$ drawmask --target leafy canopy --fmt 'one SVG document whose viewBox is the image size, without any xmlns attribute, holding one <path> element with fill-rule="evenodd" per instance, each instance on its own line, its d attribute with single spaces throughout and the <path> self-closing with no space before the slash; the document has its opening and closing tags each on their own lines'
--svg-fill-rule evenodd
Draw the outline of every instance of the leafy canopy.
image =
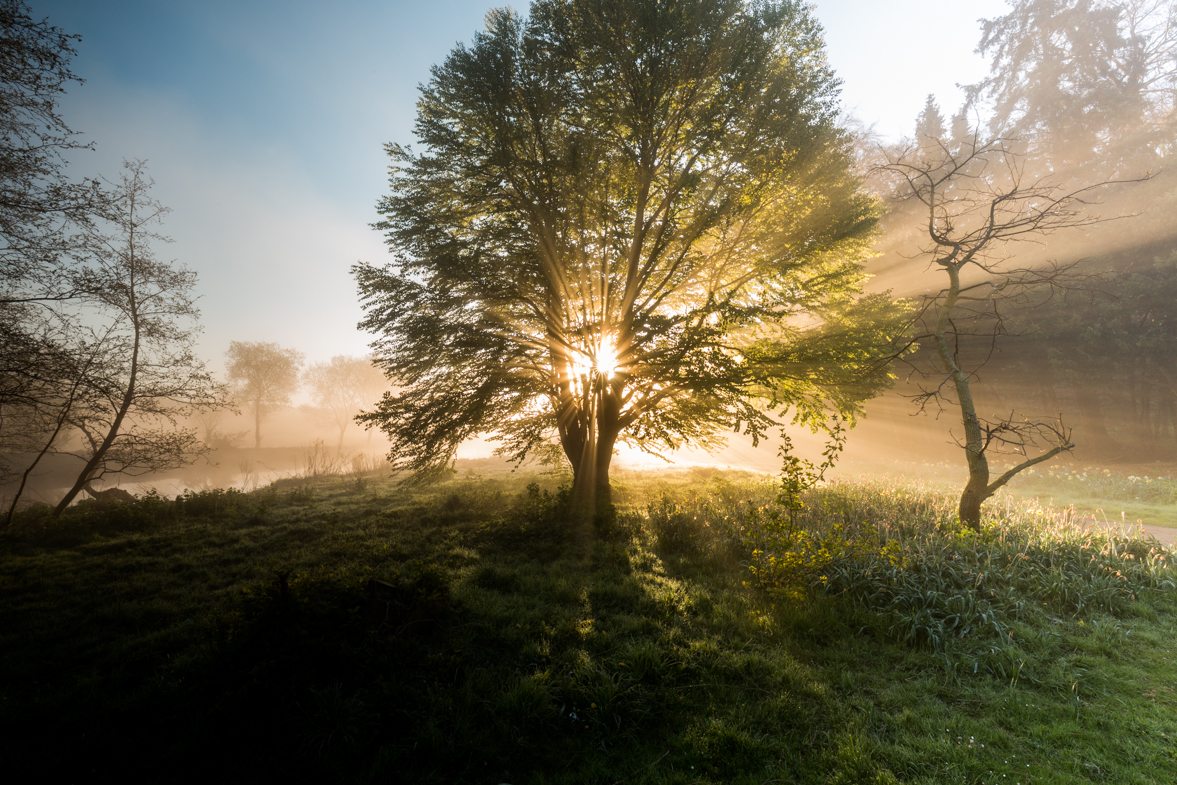
<svg viewBox="0 0 1177 785">
<path fill-rule="evenodd" d="M 848 417 L 888 380 L 877 359 L 896 308 L 886 297 L 859 294 L 878 209 L 851 171 L 850 141 L 837 124 L 837 82 L 825 59 L 820 29 L 803 4 L 720 0 L 537 0 L 526 19 L 509 10 L 492 11 L 471 45 L 456 48 L 422 88 L 415 131 L 423 153 L 391 143 L 391 193 L 378 204 L 394 260 L 383 268 L 361 263 L 355 270 L 378 360 L 401 389 L 365 416 L 389 433 L 399 465 L 420 471 L 443 468 L 466 437 L 491 432 L 516 459 L 556 438 L 577 474 L 593 454 L 601 474 L 617 438 L 653 451 L 691 441 L 709 446 L 724 428 L 762 437 L 785 410 L 816 427 L 831 409 Z"/>
</svg>

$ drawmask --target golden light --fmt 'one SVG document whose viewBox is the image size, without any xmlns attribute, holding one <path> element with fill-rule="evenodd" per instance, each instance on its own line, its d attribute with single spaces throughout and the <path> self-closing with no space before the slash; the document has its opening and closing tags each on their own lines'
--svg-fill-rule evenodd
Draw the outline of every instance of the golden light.
<svg viewBox="0 0 1177 785">
<path fill-rule="evenodd" d="M 576 377 L 587 376 L 595 372 L 599 374 L 606 379 L 612 378 L 618 369 L 618 360 L 616 348 L 611 337 L 605 335 L 591 356 L 579 351 L 570 351 L 569 364 L 572 375 Z"/>
<path fill-rule="evenodd" d="M 588 375 L 591 371 L 593 366 L 593 362 L 591 358 L 585 354 L 578 351 L 572 351 L 570 354 L 570 366 L 573 377 L 580 377 Z"/>
<path fill-rule="evenodd" d="M 617 351 L 610 336 L 604 336 L 597 350 L 595 360 L 595 366 L 599 373 L 607 379 L 612 378 L 617 369 L 618 364 Z"/>
</svg>

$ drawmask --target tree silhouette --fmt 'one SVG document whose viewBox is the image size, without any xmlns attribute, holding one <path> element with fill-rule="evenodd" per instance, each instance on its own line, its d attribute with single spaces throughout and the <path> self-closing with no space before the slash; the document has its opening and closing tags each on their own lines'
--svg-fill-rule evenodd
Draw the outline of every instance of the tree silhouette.
<svg viewBox="0 0 1177 785">
<path fill-rule="evenodd" d="M 347 429 L 364 407 L 375 405 L 390 386 L 383 373 L 375 366 L 371 358 L 338 355 L 326 362 L 314 363 L 305 370 L 302 383 L 310 392 L 317 406 L 325 411 L 339 431 L 337 451 L 341 451 L 344 437 Z"/>
<path fill-rule="evenodd" d="M 937 369 L 928 376 L 939 380 L 916 397 L 921 406 L 946 404 L 960 411 L 964 437 L 958 441 L 965 454 L 969 477 L 959 504 L 960 521 L 979 530 L 981 505 L 1019 472 L 1075 447 L 1060 415 L 1054 421 L 1011 415 L 988 419 L 979 415 L 973 391 L 976 374 L 1007 329 L 1006 310 L 1047 300 L 1053 292 L 1076 285 L 1069 275 L 1075 266 L 1050 263 L 1034 266 L 1018 265 L 1009 245 L 1015 242 L 1036 242 L 1058 230 L 1092 225 L 1102 220 L 1086 210 L 1105 181 L 1071 190 L 1048 178 L 1036 178 L 1026 172 L 1023 158 L 1011 150 L 1006 140 L 981 141 L 976 136 L 959 150 L 948 140 L 926 140 L 889 153 L 879 172 L 892 180 L 892 199 L 923 213 L 923 239 L 914 258 L 926 263 L 930 274 L 943 274 L 941 287 L 924 296 L 916 318 L 924 339 L 932 342 Z M 1019 456 L 1017 464 L 991 481 L 989 459 L 995 452 Z M 939 153 L 930 154 L 929 143 L 935 143 Z"/>
<path fill-rule="evenodd" d="M 72 453 L 84 462 L 76 479 L 54 510 L 58 516 L 88 484 L 112 474 L 135 475 L 184 466 L 208 450 L 193 430 L 178 425 L 199 408 L 224 405 L 224 387 L 214 381 L 194 352 L 199 316 L 192 293 L 197 277 L 192 271 L 155 257 L 150 243 L 169 241 L 153 230 L 168 211 L 148 195 L 153 182 L 144 175 L 142 162 L 127 162 L 122 179 L 111 189 L 101 221 L 111 229 L 94 237 L 92 321 L 92 361 L 77 378 L 81 393 L 66 412 L 66 421 L 83 436 L 81 449 Z"/>
<path fill-rule="evenodd" d="M 75 402 L 80 391 L 80 376 L 95 360 L 85 327 L 77 323 L 77 305 L 94 288 L 88 244 L 96 212 L 105 205 L 105 196 L 95 180 L 72 181 L 64 174 L 66 154 L 83 146 L 58 113 L 57 102 L 68 84 L 82 82 L 69 69 L 77 37 L 32 17 L 26 4 L 17 0 L 0 0 L 0 273 L 0 454 L 0 482 L 21 477 L 12 505 L 19 498 L 31 469 L 25 456 L 38 456 L 46 445 L 58 444 L 64 428 L 63 411 Z"/>
<path fill-rule="evenodd" d="M 295 350 L 281 348 L 278 344 L 270 342 L 242 342 L 232 341 L 227 352 L 227 374 L 230 381 L 235 399 L 252 413 L 254 420 L 255 448 L 261 447 L 261 424 L 276 407 L 289 404 L 291 394 L 299 388 L 299 372 L 303 359 L 303 354 Z"/>
</svg>

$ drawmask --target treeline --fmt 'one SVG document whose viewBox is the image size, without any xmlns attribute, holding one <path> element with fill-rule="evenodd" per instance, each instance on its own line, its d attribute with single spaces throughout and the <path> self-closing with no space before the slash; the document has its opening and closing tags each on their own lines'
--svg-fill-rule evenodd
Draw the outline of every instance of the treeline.
<svg viewBox="0 0 1177 785">
<path fill-rule="evenodd" d="M 301 388 L 309 394 L 313 404 L 312 415 L 320 424 L 329 425 L 337 431 L 336 451 L 341 450 L 346 433 L 363 409 L 373 407 L 390 388 L 389 382 L 371 357 L 339 355 L 303 368 L 304 355 L 297 350 L 284 348 L 273 342 L 234 342 L 226 353 L 230 408 L 247 414 L 253 421 L 253 447 L 262 447 L 262 424 L 279 408 L 290 405 L 292 395 Z M 219 429 L 225 410 L 211 410 L 201 416 L 206 444 L 236 446 L 249 432 L 229 433 Z"/>
</svg>

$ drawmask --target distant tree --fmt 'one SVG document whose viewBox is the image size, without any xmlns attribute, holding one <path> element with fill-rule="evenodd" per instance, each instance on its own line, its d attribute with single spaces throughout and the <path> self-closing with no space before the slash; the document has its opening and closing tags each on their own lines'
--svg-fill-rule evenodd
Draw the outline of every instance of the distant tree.
<svg viewBox="0 0 1177 785">
<path fill-rule="evenodd" d="M 1061 396 L 1072 398 L 1078 415 L 1075 430 L 1087 460 L 1171 460 L 1177 451 L 1177 321 L 1173 317 L 1177 294 L 1177 251 L 1151 260 L 1140 259 L 1140 251 L 1133 249 L 1113 258 L 1095 257 L 1085 267 L 1116 271 L 1105 275 L 1096 290 L 1066 293 L 1041 307 L 1017 314 L 1010 327 L 1022 335 L 1010 352 L 1002 370 L 1013 378 L 1029 380 L 1025 390 L 1056 410 Z"/>
<path fill-rule="evenodd" d="M 1073 166 L 1100 164 L 1109 173 L 1127 162 L 1137 165 L 1172 151 L 1177 130 L 1177 4 L 1171 0 L 1015 0 L 1006 15 L 984 21 L 978 52 L 992 56 L 990 76 L 968 89 L 973 104 L 991 103 L 990 133 L 1021 138 L 1027 150 L 1051 162 L 1056 173 Z"/>
<path fill-rule="evenodd" d="M 299 373 L 304 357 L 302 353 L 292 349 L 283 349 L 277 343 L 261 342 L 242 342 L 232 341 L 226 355 L 228 359 L 227 372 L 236 401 L 252 413 L 254 420 L 255 447 L 261 447 L 261 423 L 277 407 L 290 404 L 290 396 L 299 388 Z"/>
<path fill-rule="evenodd" d="M 950 148 L 957 152 L 973 142 L 974 131 L 970 124 L 967 106 L 962 106 L 951 119 Z"/>
<path fill-rule="evenodd" d="M 426 475 L 447 467 L 461 441 L 484 432 L 502 440 L 505 453 L 518 460 L 544 445 L 557 443 L 573 470 L 573 496 L 582 511 L 609 497 L 609 467 L 618 440 L 655 452 L 689 442 L 713 446 L 724 431 L 744 431 L 757 440 L 786 421 L 822 428 L 831 413 L 852 418 L 860 402 L 889 384 L 880 356 L 895 309 L 887 297 L 859 293 L 878 209 L 852 172 L 851 139 L 837 124 L 837 80 L 825 60 L 820 29 L 803 4 L 733 0 L 536 0 L 526 20 L 507 10 L 492 11 L 471 46 L 456 48 L 422 89 L 416 128 L 422 154 L 391 144 L 392 192 L 379 206 L 395 261 L 383 269 L 359 264 L 356 273 L 379 364 L 404 387 L 363 417 L 390 435 L 394 463 Z"/>
<path fill-rule="evenodd" d="M 939 141 L 940 155 L 930 156 L 916 144 L 890 154 L 881 172 L 891 178 L 893 200 L 913 205 L 923 213 L 924 239 L 915 256 L 935 274 L 942 275 L 943 287 L 924 297 L 918 321 L 923 337 L 932 343 L 940 381 L 918 396 L 921 406 L 946 403 L 960 410 L 964 438 L 958 441 L 965 453 L 969 476 L 959 504 L 960 520 L 979 529 L 981 504 L 1021 471 L 1075 447 L 1061 419 L 1029 418 L 1012 413 L 989 420 L 979 414 L 973 390 L 977 371 L 993 353 L 997 341 L 1006 333 L 1008 310 L 1031 307 L 1073 283 L 1068 265 L 1017 266 L 1009 244 L 1038 241 L 1057 230 L 1092 225 L 1100 220 L 1086 210 L 1101 183 L 1070 191 L 1047 179 L 1034 179 L 1025 173 L 1022 159 L 1001 139 L 984 142 L 975 139 L 961 150 L 954 150 L 949 140 Z M 1015 465 L 991 481 L 989 458 L 996 452 L 1019 457 Z"/>
<path fill-rule="evenodd" d="M 925 107 L 918 116 L 915 133 L 915 143 L 923 149 L 939 151 L 941 141 L 945 136 L 945 126 L 944 119 L 934 99 L 934 95 L 929 94 L 926 99 Z"/>
<path fill-rule="evenodd" d="M 193 420 L 198 427 L 201 439 L 204 443 L 214 450 L 223 449 L 236 449 L 249 433 L 249 430 L 235 431 L 228 431 L 221 428 L 227 413 L 239 413 L 230 405 L 222 407 L 209 407 L 201 409 L 194 414 Z"/>
<path fill-rule="evenodd" d="M 373 358 L 339 355 L 326 362 L 312 364 L 303 373 L 303 384 L 310 391 L 316 405 L 325 411 L 339 431 L 337 450 L 341 450 L 346 430 L 363 408 L 376 405 L 390 386 L 382 371 L 373 364 Z"/>
<path fill-rule="evenodd" d="M 110 231 L 93 236 L 93 306 L 86 321 L 102 326 L 92 327 L 92 361 L 74 376 L 80 395 L 65 410 L 65 419 L 82 437 L 82 449 L 70 452 L 84 463 L 74 482 L 54 510 L 58 516 L 91 483 L 112 474 L 133 475 L 176 468 L 191 462 L 206 449 L 193 431 L 180 426 L 197 408 L 224 405 L 224 388 L 212 378 L 194 352 L 199 316 L 192 292 L 196 282 L 196 273 L 157 258 L 150 248 L 151 242 L 170 242 L 152 229 L 168 211 L 148 196 L 152 182 L 144 175 L 142 162 L 128 162 L 122 179 L 114 184 L 101 218 Z"/>
</svg>

